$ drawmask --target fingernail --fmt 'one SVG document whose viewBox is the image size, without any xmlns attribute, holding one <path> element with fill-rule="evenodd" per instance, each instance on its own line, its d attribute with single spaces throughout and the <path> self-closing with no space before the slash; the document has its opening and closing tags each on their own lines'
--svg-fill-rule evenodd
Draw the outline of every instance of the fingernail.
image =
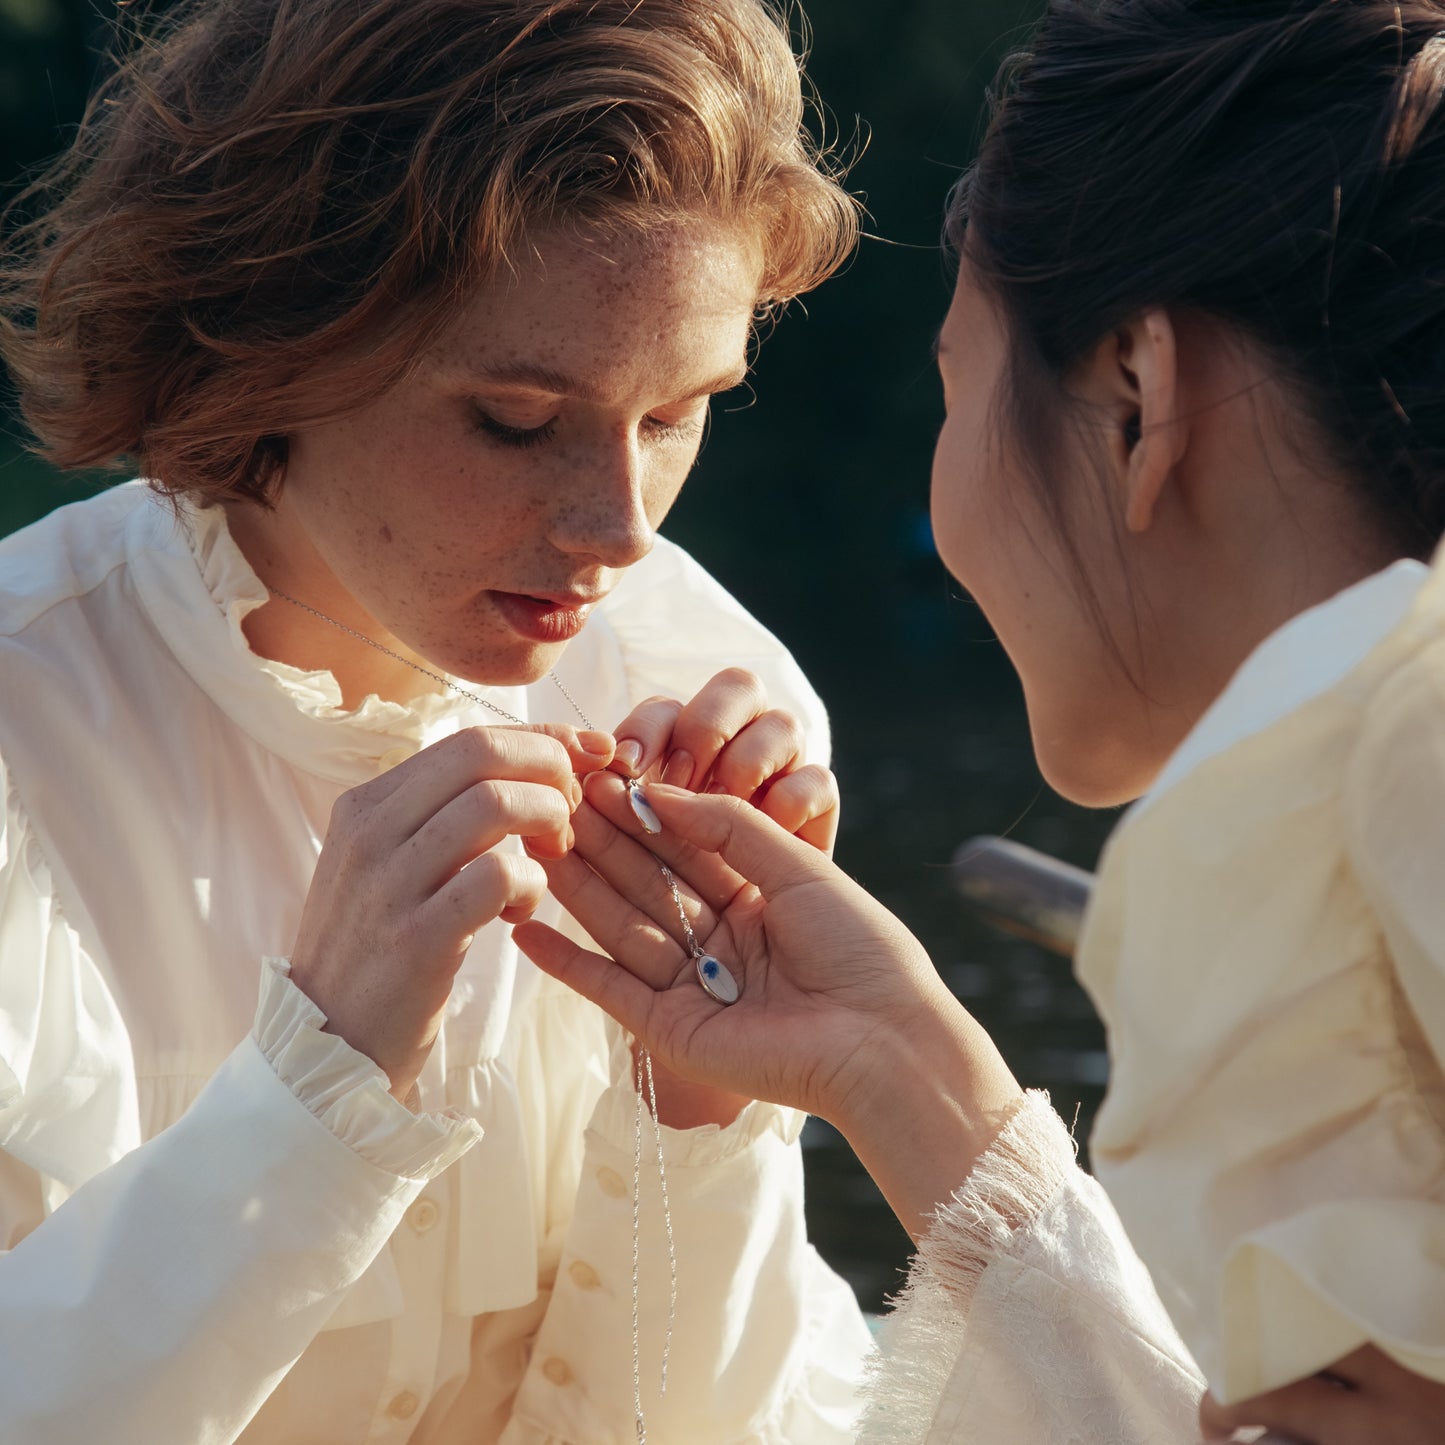
<svg viewBox="0 0 1445 1445">
<path fill-rule="evenodd" d="M 569 822 L 566 831 L 564 852 L 570 853 L 575 848 L 576 842 L 576 838 L 575 831 Z"/>
<path fill-rule="evenodd" d="M 570 810 L 574 812 L 581 805 L 584 796 L 582 784 L 575 775 L 569 775 L 568 793 Z"/>
<path fill-rule="evenodd" d="M 578 742 L 583 751 L 593 756 L 611 759 L 616 749 L 614 738 L 609 734 L 593 730 L 585 730 L 578 733 Z"/>
<path fill-rule="evenodd" d="M 715 780 L 707 787 L 706 792 L 711 795 L 726 795 L 730 792 L 728 788 L 724 783 Z"/>
<path fill-rule="evenodd" d="M 662 774 L 662 781 L 672 786 L 687 788 L 691 781 L 695 765 L 693 757 L 686 750 L 677 750 L 670 755 Z"/>
<path fill-rule="evenodd" d="M 630 775 L 635 775 L 640 767 L 643 755 L 643 748 L 641 743 L 635 740 L 628 739 L 617 743 L 613 760 L 622 764 L 627 770 Z"/>
</svg>

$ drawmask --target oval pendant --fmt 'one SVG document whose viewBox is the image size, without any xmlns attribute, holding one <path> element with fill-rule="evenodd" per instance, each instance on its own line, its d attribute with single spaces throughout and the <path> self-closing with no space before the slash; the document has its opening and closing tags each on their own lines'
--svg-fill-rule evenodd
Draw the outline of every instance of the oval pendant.
<svg viewBox="0 0 1445 1445">
<path fill-rule="evenodd" d="M 650 835 L 661 834 L 662 824 L 639 784 L 634 780 L 628 780 L 628 799 L 631 809 L 646 833 Z"/>
<path fill-rule="evenodd" d="M 736 1002 L 740 995 L 738 984 L 729 970 L 717 959 L 709 954 L 703 953 L 696 956 L 695 965 L 699 981 L 706 992 L 719 1002 L 730 1005 Z"/>
</svg>

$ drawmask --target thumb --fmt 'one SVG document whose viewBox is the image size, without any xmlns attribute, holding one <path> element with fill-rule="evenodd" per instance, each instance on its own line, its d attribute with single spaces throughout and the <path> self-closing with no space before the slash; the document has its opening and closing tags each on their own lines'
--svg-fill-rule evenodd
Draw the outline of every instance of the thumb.
<svg viewBox="0 0 1445 1445">
<path fill-rule="evenodd" d="M 723 794 L 694 794 L 688 790 L 650 783 L 645 792 L 666 830 L 703 851 L 718 854 L 737 873 L 754 885 L 769 900 L 788 890 L 837 876 L 838 871 L 818 849 L 794 836 L 748 802 Z"/>
</svg>

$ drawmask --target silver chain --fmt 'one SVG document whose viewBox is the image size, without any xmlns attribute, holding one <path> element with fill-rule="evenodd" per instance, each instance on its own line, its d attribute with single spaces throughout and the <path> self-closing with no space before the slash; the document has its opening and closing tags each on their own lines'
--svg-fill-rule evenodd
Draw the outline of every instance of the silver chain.
<svg viewBox="0 0 1445 1445">
<path fill-rule="evenodd" d="M 513 714 L 479 694 L 459 684 L 449 677 L 420 664 L 333 617 L 273 586 L 266 584 L 271 594 L 312 615 L 380 652 L 440 684 L 449 690 L 480 705 L 509 722 L 525 726 L 525 720 Z M 582 710 L 556 677 L 555 672 L 550 672 L 549 677 L 576 711 L 586 727 L 590 730 L 594 727 Z"/>
<path fill-rule="evenodd" d="M 659 868 L 670 889 L 686 939 L 686 943 L 689 954 L 695 957 L 703 952 L 699 944 L 686 913 L 683 901 L 675 877 L 669 867 L 659 860 Z"/>
<path fill-rule="evenodd" d="M 632 1362 L 636 1432 L 639 1445 L 646 1445 L 646 1425 L 641 1399 L 640 1339 L 640 1211 L 643 1093 L 644 1080 L 653 1124 L 659 1182 L 670 1268 L 670 1299 L 661 1365 L 660 1394 L 665 1394 L 678 1295 L 676 1247 L 665 1173 L 662 1131 L 658 1116 L 653 1067 L 649 1051 L 641 1046 L 634 1059 L 636 1098 L 632 1195 Z M 509 722 L 526 727 L 527 722 L 443 674 L 426 667 L 268 583 L 269 593 L 312 615 L 442 685 L 449 690 L 480 705 Z M 657 862 L 672 892 L 692 953 L 699 951 L 672 872 L 659 858 Z M 596 727 L 553 670 L 547 675 L 589 731 Z"/>
</svg>

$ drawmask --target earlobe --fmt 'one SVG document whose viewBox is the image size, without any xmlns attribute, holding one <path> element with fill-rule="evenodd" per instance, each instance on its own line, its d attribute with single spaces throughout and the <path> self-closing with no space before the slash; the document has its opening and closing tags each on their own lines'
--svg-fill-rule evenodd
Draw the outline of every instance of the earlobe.
<svg viewBox="0 0 1445 1445">
<path fill-rule="evenodd" d="M 1125 524 L 1130 533 L 1143 533 L 1151 526 L 1158 503 L 1184 452 L 1188 433 L 1178 405 L 1178 378 L 1175 330 L 1166 311 L 1158 307 L 1145 312 L 1121 328 L 1118 334 L 1119 386 L 1129 404 L 1122 424 L 1127 456 L 1124 482 Z"/>
</svg>

